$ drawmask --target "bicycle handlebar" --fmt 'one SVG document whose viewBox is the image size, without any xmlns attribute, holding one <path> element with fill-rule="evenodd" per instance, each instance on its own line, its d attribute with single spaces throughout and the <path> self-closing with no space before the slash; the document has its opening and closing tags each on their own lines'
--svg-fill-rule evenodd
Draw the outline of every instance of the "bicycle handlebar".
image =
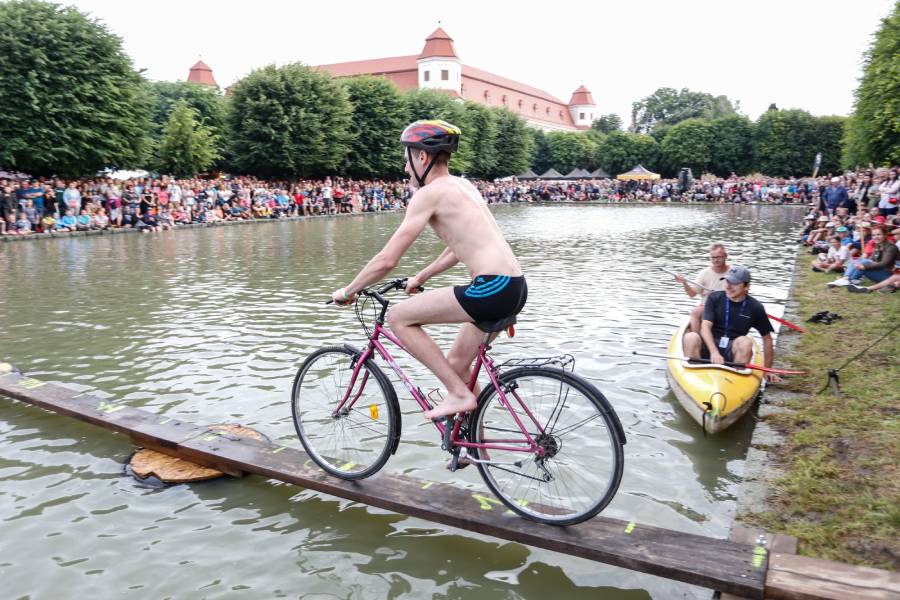
<svg viewBox="0 0 900 600">
<path fill-rule="evenodd" d="M 382 295 L 390 291 L 401 289 L 405 289 L 409 278 L 397 278 L 385 284 L 380 289 L 364 288 L 357 295 L 371 297 L 375 299 L 383 306 L 387 304 L 387 300 L 384 299 Z M 417 290 L 421 292 L 426 290 L 424 286 L 417 286 Z M 327 301 L 325 305 L 334 303 L 333 299 Z"/>
</svg>

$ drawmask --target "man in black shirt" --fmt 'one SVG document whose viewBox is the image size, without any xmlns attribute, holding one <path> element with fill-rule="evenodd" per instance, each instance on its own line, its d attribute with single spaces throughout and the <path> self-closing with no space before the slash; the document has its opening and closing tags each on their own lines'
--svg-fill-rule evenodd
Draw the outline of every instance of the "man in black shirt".
<svg viewBox="0 0 900 600">
<path fill-rule="evenodd" d="M 708 358 L 712 364 L 721 364 L 725 362 L 748 363 L 752 360 L 753 342 L 747 335 L 752 327 L 762 336 L 764 351 L 764 365 L 769 368 L 773 365 L 774 349 L 771 334 L 773 330 L 763 304 L 748 295 L 751 277 L 750 270 L 741 266 L 732 266 L 724 277 L 726 290 L 711 293 L 706 300 L 700 334 L 689 332 L 684 335 L 684 353 L 691 358 Z M 767 381 L 774 382 L 780 379 L 773 374 L 767 374 Z"/>
</svg>

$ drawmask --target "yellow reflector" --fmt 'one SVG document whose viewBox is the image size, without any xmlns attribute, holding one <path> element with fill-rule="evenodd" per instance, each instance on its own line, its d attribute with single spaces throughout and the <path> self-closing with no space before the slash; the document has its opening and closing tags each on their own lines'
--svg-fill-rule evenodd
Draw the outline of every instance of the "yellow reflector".
<svg viewBox="0 0 900 600">
<path fill-rule="evenodd" d="M 378 407 L 376 404 L 371 404 L 370 407 L 370 415 L 373 420 L 377 420 L 379 418 L 379 414 Z"/>
</svg>

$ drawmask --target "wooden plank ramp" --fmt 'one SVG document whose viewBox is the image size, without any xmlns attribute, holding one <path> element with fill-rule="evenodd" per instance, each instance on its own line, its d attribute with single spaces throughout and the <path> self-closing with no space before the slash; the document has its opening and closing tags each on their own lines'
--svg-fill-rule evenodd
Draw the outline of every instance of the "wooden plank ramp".
<svg viewBox="0 0 900 600">
<path fill-rule="evenodd" d="M 0 376 L 0 394 L 126 435 L 137 445 L 153 449 L 237 476 L 250 473 L 312 489 L 323 493 L 450 526 L 708 588 L 753 599 L 764 598 L 768 553 L 751 545 L 647 526 L 600 516 L 572 527 L 546 526 L 520 518 L 505 510 L 489 492 L 477 493 L 447 484 L 423 481 L 398 474 L 383 472 L 363 481 L 349 482 L 330 477 L 317 468 L 301 450 L 268 442 L 228 436 L 199 425 L 152 413 L 14 372 Z M 886 585 L 900 584 L 888 577 Z"/>
</svg>

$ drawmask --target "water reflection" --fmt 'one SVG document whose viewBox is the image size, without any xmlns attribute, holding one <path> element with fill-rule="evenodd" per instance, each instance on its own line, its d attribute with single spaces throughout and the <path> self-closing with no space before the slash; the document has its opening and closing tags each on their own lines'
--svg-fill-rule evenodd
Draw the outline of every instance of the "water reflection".
<svg viewBox="0 0 900 600">
<path fill-rule="evenodd" d="M 709 597 L 705 591 L 560 555 L 451 530 L 256 478 L 158 490 L 144 489 L 121 477 L 121 464 L 132 451 L 128 442 L 81 423 L 0 401 L 0 512 L 5 538 L 17 540 L 14 554 L 7 544 L 0 548 L 0 565 L 12 596 L 48 596 L 62 584 L 86 590 L 102 577 L 104 590 L 138 589 L 148 597 L 245 594 L 255 597 L 305 594 L 311 597 L 534 597 L 542 591 L 562 592 L 568 597 Z M 344 219 L 262 224 L 138 235 L 120 235 L 0 245 L 6 267 L 0 291 L 0 357 L 27 367 L 35 375 L 111 395 L 135 406 L 200 423 L 238 422 L 260 429 L 276 441 L 298 447 L 287 401 L 293 373 L 306 354 L 322 344 L 363 339 L 350 311 L 323 306 L 330 291 L 346 283 L 395 230 L 400 214 Z M 496 343 L 495 357 L 575 354 L 577 371 L 594 381 L 616 408 L 628 433 L 625 475 L 618 495 L 605 515 L 721 537 L 731 522 L 735 487 L 752 426 L 750 417 L 722 435 L 706 438 L 669 395 L 662 361 L 630 355 L 632 350 L 660 351 L 692 303 L 659 266 L 692 274 L 704 266 L 711 241 L 725 241 L 732 261 L 752 267 L 755 284 L 767 285 L 775 301 L 787 287 L 793 254 L 789 228 L 801 215 L 782 207 L 543 207 L 500 207 L 495 214 L 528 275 L 530 297 L 515 338 Z M 405 440 L 387 469 L 479 490 L 484 487 L 476 472 L 446 473 L 433 431 L 401 393 Z M 443 249 L 430 233 L 419 241 L 397 271 L 408 275 L 428 264 Z M 426 389 L 435 380 L 409 359 L 398 360 Z M 457 284 L 468 275 L 458 268 L 435 279 L 433 286 Z M 453 340 L 453 327 L 430 328 L 443 345 Z M 36 569 L 49 574 L 35 581 Z"/>
</svg>

